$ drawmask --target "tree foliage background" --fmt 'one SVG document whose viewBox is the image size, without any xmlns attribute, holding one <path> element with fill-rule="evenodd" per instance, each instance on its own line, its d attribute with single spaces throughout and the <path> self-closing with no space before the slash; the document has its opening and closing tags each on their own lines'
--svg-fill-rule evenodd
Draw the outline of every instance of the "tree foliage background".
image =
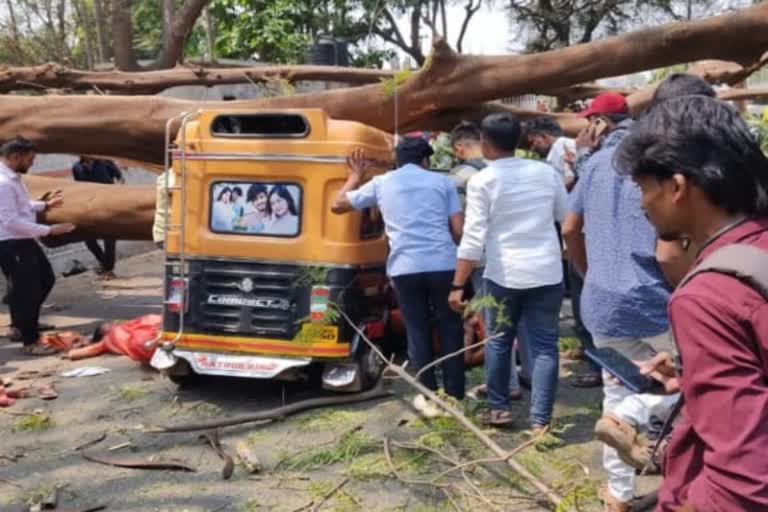
<svg viewBox="0 0 768 512">
<path fill-rule="evenodd" d="M 489 36 L 514 40 L 516 47 L 531 51 L 540 51 L 579 43 L 646 25 L 709 15 L 740 7 L 756 0 L 314 0 L 4 0 L 0 0 L 0 61 L 12 65 L 28 65 L 51 61 L 81 68 L 113 63 L 121 69 L 137 69 L 139 60 L 146 66 L 158 68 L 169 67 L 186 59 L 252 59 L 276 63 L 302 63 L 310 44 L 323 34 L 348 41 L 353 66 L 380 67 L 395 54 L 406 55 L 417 65 L 425 63 L 424 47 L 434 33 L 448 35 L 450 43 L 461 52 L 466 32 L 473 30 L 472 19 L 481 8 L 507 13 L 510 23 L 510 34 L 494 34 Z M 448 15 L 463 17 L 460 33 L 448 34 Z"/>
</svg>

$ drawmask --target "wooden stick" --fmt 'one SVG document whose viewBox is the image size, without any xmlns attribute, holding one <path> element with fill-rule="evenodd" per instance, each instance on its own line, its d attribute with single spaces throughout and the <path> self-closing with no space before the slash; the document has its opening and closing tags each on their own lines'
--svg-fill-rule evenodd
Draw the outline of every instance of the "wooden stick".
<svg viewBox="0 0 768 512">
<path fill-rule="evenodd" d="M 389 369 L 400 377 L 443 409 L 474 435 L 495 454 L 500 457 L 506 457 L 507 452 L 484 432 L 470 421 L 467 417 L 432 391 L 415 379 L 399 366 L 391 364 L 381 351 L 349 317 L 342 309 L 336 309 L 350 325 L 379 357 L 387 364 Z M 556 507 L 560 505 L 562 498 L 548 486 L 511 457 L 505 460 L 512 469 L 546 497 Z"/>
<path fill-rule="evenodd" d="M 488 337 L 481 341 L 463 348 L 452 353 L 443 356 L 424 366 L 414 375 L 417 380 L 424 372 L 446 360 L 464 353 L 464 352 L 483 346 L 492 340 L 500 337 L 505 333 L 498 333 L 498 334 Z"/>
</svg>

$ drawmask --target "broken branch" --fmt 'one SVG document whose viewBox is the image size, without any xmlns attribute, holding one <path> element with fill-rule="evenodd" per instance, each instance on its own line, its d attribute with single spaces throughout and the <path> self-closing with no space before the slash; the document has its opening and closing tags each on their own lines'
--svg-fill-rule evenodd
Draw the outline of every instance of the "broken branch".
<svg viewBox="0 0 768 512">
<path fill-rule="evenodd" d="M 436 404 L 453 417 L 492 451 L 500 457 L 506 456 L 507 452 L 459 411 L 410 375 L 401 367 L 391 364 L 381 351 L 349 317 L 343 310 L 337 309 L 349 324 L 388 367 L 393 372 Z M 557 507 L 563 499 L 548 486 L 511 457 L 505 460 L 512 469 L 546 497 L 550 502 Z"/>
</svg>

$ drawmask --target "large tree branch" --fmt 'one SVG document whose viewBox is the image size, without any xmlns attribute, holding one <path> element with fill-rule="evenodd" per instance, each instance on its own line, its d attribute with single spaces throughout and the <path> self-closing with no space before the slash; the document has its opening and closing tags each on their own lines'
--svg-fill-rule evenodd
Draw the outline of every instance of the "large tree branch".
<svg viewBox="0 0 768 512">
<path fill-rule="evenodd" d="M 758 59 L 768 46 L 768 3 L 762 3 L 738 12 L 694 22 L 661 26 L 617 37 L 533 55 L 503 56 L 458 56 L 442 41 L 436 42 L 430 64 L 397 87 L 399 126 L 411 126 L 449 109 L 461 111 L 496 98 L 525 94 L 608 77 L 708 58 L 747 61 Z M 0 96 L 0 139 L 22 133 L 38 142 L 42 151 L 101 154 L 160 163 L 163 158 L 163 134 L 166 120 L 182 112 L 205 108 L 323 108 L 332 118 L 356 120 L 388 131 L 395 129 L 395 99 L 390 84 L 331 90 L 318 93 L 221 104 L 177 100 L 163 97 L 38 97 Z"/>
<path fill-rule="evenodd" d="M 260 66 L 244 68 L 232 68 L 206 69 L 202 67 L 179 66 L 172 69 L 141 72 L 99 71 L 80 71 L 53 63 L 29 67 L 0 67 L 0 93 L 30 88 L 30 84 L 35 84 L 35 88 L 46 88 L 65 89 L 75 91 L 101 90 L 129 94 L 155 94 L 173 86 L 190 85 L 211 86 L 215 85 L 252 82 L 269 82 L 277 80 L 283 80 L 291 82 L 302 81 L 330 81 L 354 84 L 370 84 L 392 76 L 391 72 L 381 70 L 328 66 L 305 65 L 293 66 Z"/>
<path fill-rule="evenodd" d="M 463 53 L 463 43 L 470 21 L 482 6 L 482 0 L 477 0 L 477 4 L 474 4 L 474 0 L 468 0 L 467 4 L 464 6 L 465 14 L 460 30 L 459 37 L 458 35 L 456 46 L 458 53 Z"/>
<path fill-rule="evenodd" d="M 156 69 L 163 69 L 173 67 L 183 59 L 184 48 L 188 36 L 209 0 L 186 0 L 178 10 L 178 11 L 172 14 L 172 22 L 164 37 L 161 52 L 153 66 Z"/>
</svg>

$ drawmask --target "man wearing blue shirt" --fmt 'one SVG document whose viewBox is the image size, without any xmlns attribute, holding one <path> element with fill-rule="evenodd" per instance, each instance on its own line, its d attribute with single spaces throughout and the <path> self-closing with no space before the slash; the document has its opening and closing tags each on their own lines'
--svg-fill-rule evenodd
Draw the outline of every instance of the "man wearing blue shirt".
<svg viewBox="0 0 768 512">
<path fill-rule="evenodd" d="M 614 155 L 619 144 L 629 132 L 633 123 L 624 97 L 614 93 L 606 93 L 597 97 L 583 115 L 589 118 L 590 127 L 577 138 L 577 148 L 581 154 L 577 163 L 579 179 L 570 197 L 570 211 L 563 225 L 563 232 L 574 266 L 585 278 L 581 301 L 582 320 L 591 334 L 597 347 L 611 347 L 633 360 L 648 360 L 658 351 L 672 351 L 667 309 L 670 292 L 669 284 L 680 271 L 665 255 L 672 254 L 672 248 L 657 239 L 655 230 L 641 209 L 640 190 L 630 178 L 617 174 L 614 164 Z M 674 397 L 645 394 L 635 395 L 604 375 L 603 384 L 604 397 L 603 414 L 596 427 L 596 437 L 607 442 L 606 433 L 625 427 L 635 430 L 648 425 L 651 416 L 665 417 L 674 402 Z M 621 458 L 616 449 L 605 445 L 602 463 L 609 475 L 607 490 L 603 496 L 606 512 L 629 512 L 634 494 L 635 469 Z"/>
<path fill-rule="evenodd" d="M 348 161 L 350 170 L 349 178 L 340 191 L 331 211 L 338 214 L 378 206 L 381 211 L 390 248 L 387 271 L 393 282 L 404 321 L 408 340 L 409 364 L 415 372 L 434 360 L 430 321 L 433 311 L 439 327 L 442 351 L 446 354 L 460 350 L 463 345 L 463 329 L 461 316 L 450 309 L 447 300 L 456 263 L 457 244 L 462 237 L 463 214 L 456 186 L 449 178 L 425 169 L 434 150 L 421 138 L 408 137 L 396 147 L 397 170 L 375 177 L 363 185 L 363 177 L 369 165 L 362 150 L 355 151 Z M 451 358 L 442 363 L 444 387 L 447 394 L 458 399 L 463 399 L 465 383 L 463 356 Z M 433 370 L 420 375 L 421 383 L 434 391 L 438 388 Z M 416 407 L 428 414 L 436 414 L 433 404 L 428 404 L 422 395 L 415 400 Z"/>
</svg>

